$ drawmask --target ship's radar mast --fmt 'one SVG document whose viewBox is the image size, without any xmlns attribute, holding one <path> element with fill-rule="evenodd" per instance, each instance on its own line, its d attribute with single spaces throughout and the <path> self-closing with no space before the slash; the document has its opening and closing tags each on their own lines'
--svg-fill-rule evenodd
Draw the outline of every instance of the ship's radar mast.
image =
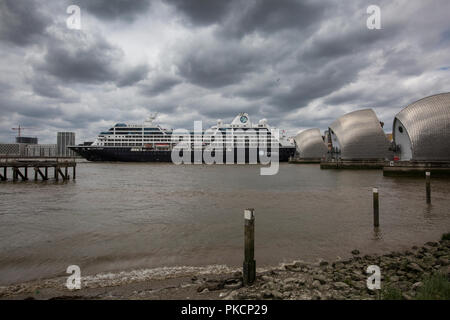
<svg viewBox="0 0 450 320">
<path fill-rule="evenodd" d="M 157 118 L 158 114 L 157 112 L 150 114 L 148 118 L 144 121 L 147 123 L 152 124 L 156 118 Z"/>
</svg>

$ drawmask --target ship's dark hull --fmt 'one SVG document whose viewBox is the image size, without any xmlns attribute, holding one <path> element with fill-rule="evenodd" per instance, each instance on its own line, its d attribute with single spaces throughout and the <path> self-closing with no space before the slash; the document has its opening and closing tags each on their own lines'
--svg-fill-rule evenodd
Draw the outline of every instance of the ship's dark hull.
<svg viewBox="0 0 450 320">
<path fill-rule="evenodd" d="M 108 161 L 131 162 L 172 162 L 172 150 L 154 150 L 142 149 L 142 151 L 132 151 L 133 147 L 105 147 L 83 146 L 75 146 L 69 148 L 89 161 Z M 261 150 L 261 151 L 268 155 L 260 159 L 260 154 L 260 149 L 241 149 L 235 148 L 234 151 L 222 151 L 222 163 L 260 163 L 260 160 L 265 164 L 268 159 L 275 160 L 274 156 L 269 149 L 268 152 Z M 278 152 L 279 157 L 278 161 L 285 162 L 295 153 L 295 147 L 290 148 L 281 148 L 273 152 Z M 201 156 L 196 159 L 193 151 L 188 154 L 180 155 L 180 158 L 188 159 L 191 163 L 198 162 L 203 162 Z"/>
</svg>

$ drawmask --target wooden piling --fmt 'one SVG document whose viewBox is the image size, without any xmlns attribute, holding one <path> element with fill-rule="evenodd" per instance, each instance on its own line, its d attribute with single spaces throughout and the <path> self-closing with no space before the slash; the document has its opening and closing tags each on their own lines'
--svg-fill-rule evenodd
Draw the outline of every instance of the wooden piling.
<svg viewBox="0 0 450 320">
<path fill-rule="evenodd" d="M 431 174 L 428 170 L 426 173 L 426 202 L 427 204 L 431 204 L 431 194 L 430 177 Z"/>
<path fill-rule="evenodd" d="M 70 179 L 69 171 L 70 167 L 74 168 L 76 164 L 75 161 L 68 161 L 62 162 L 51 160 L 41 161 L 37 160 L 21 159 L 16 159 L 13 161 L 6 161 L 0 164 L 0 181 L 6 181 L 8 168 L 11 168 L 13 181 L 18 181 L 19 179 L 23 181 L 27 181 L 30 177 L 28 175 L 29 168 L 33 170 L 34 168 L 34 180 L 36 181 L 42 178 L 42 180 L 49 180 L 49 167 L 51 171 L 52 166 L 54 170 L 54 178 L 57 182 L 60 178 L 65 181 Z"/>
<path fill-rule="evenodd" d="M 60 174 L 64 182 L 64 180 L 66 180 L 64 175 L 60 167 L 59 166 L 57 172 L 58 170 L 58 174 Z"/>
<path fill-rule="evenodd" d="M 75 180 L 76 178 L 76 164 L 75 162 L 72 168 L 73 170 L 73 178 L 71 179 Z"/>
<path fill-rule="evenodd" d="M 377 188 L 373 188 L 373 217 L 374 227 L 377 228 L 379 227 L 379 199 L 378 190 Z"/>
<path fill-rule="evenodd" d="M 256 263 L 254 259 L 254 209 L 244 209 L 245 231 L 245 247 L 243 269 L 243 284 L 248 285 L 252 284 L 255 280 L 256 274 Z"/>
</svg>

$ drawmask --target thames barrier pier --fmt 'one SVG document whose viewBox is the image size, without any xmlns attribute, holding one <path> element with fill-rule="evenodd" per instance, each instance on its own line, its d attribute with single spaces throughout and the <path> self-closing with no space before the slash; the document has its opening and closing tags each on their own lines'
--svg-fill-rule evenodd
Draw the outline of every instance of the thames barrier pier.
<svg viewBox="0 0 450 320">
<path fill-rule="evenodd" d="M 40 180 L 45 181 L 51 178 L 56 181 L 60 180 L 65 181 L 70 180 L 69 169 L 70 167 L 72 170 L 72 179 L 76 179 L 76 162 L 74 158 L 48 158 L 44 159 L 30 158 L 14 158 L 2 157 L 0 160 L 0 181 L 4 182 L 9 180 L 16 181 L 27 181 L 31 179 L 30 174 L 34 174 L 34 181 Z"/>
</svg>

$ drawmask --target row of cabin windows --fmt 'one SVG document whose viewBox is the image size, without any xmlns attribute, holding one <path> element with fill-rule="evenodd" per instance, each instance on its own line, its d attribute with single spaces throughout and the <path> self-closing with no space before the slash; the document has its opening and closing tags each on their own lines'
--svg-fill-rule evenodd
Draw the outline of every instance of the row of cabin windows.
<svg viewBox="0 0 450 320">
<path fill-rule="evenodd" d="M 152 137 L 144 136 L 144 137 L 140 135 L 128 136 L 121 136 L 115 135 L 117 136 L 99 136 L 99 138 L 110 139 L 108 140 L 119 139 L 172 139 L 172 137 L 170 136 L 160 137 L 162 136 Z M 270 137 L 272 136 L 245 136 L 236 135 L 232 136 L 228 136 L 222 137 L 222 140 L 240 139 L 245 138 L 245 139 L 258 140 L 263 138 L 268 139 L 272 138 Z M 189 137 L 193 140 L 198 139 L 203 139 L 206 137 L 200 137 L 202 136 L 194 137 L 196 136 L 192 137 Z M 208 136 L 208 138 L 216 138 L 213 136 Z M 183 136 L 179 137 L 183 139 Z"/>
<path fill-rule="evenodd" d="M 106 140 L 100 139 L 101 142 L 110 143 L 119 143 L 126 142 L 131 143 L 135 142 L 142 143 L 168 142 L 174 142 L 170 140 L 172 139 L 160 139 L 156 140 L 148 139 L 141 140 L 143 139 L 124 139 Z M 234 140 L 212 141 L 200 141 L 202 142 L 215 144 L 215 145 L 225 143 L 229 144 L 230 143 L 241 143 L 245 142 L 246 143 L 259 144 L 272 143 L 271 139 L 267 139 L 266 141 L 262 141 L 245 139 L 246 140 L 238 139 L 234 139 Z M 195 143 L 195 141 L 191 139 L 191 143 Z M 175 143 L 181 142 L 183 141 L 178 141 Z"/>
<path fill-rule="evenodd" d="M 101 145 L 108 146 L 141 146 L 146 143 L 116 143 L 108 142 L 106 143 L 101 143 Z M 247 146 L 265 146 L 270 144 L 263 143 L 257 144 L 259 143 L 248 143 L 248 142 L 244 144 Z M 234 144 L 230 142 L 228 143 L 224 143 L 223 145 L 227 147 L 232 146 Z M 212 143 L 213 144 L 209 144 L 214 147 L 218 147 L 222 146 L 222 144 L 218 144 Z M 242 143 L 235 143 L 234 145 L 242 145 Z M 190 144 L 193 145 L 195 144 Z"/>
</svg>

